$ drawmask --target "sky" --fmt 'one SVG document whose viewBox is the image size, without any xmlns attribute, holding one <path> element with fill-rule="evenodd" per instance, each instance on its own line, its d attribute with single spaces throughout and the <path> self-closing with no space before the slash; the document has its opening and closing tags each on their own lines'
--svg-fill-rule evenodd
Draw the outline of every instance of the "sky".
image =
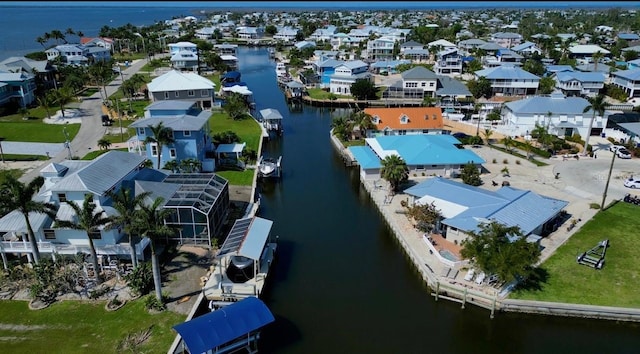
<svg viewBox="0 0 640 354">
<path fill-rule="evenodd" d="M 616 1 L 557 1 L 551 2 L 529 1 L 1 1 L 0 6 L 66 6 L 83 7 L 92 6 L 149 7 L 212 8 L 321 8 L 361 8 L 365 9 L 376 8 L 402 9 L 419 7 L 425 5 L 431 7 L 456 8 L 466 8 L 481 7 L 485 8 L 524 7 L 542 7 L 546 6 L 563 7 L 639 7 L 640 2 Z"/>
</svg>

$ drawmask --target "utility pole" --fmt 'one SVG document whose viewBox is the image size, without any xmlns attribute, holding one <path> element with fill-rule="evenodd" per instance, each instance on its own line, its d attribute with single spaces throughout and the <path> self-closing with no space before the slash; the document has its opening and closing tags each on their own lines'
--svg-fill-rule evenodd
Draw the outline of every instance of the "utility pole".
<svg viewBox="0 0 640 354">
<path fill-rule="evenodd" d="M 5 162 L 4 155 L 2 147 L 2 141 L 6 140 L 5 139 L 4 137 L 0 137 L 0 158 L 3 164 Z"/>
<path fill-rule="evenodd" d="M 70 146 L 70 142 L 68 133 L 65 126 L 64 128 L 63 126 L 63 133 L 65 136 L 66 141 L 65 142 L 64 144 L 68 151 L 68 159 L 71 160 L 72 160 L 72 155 Z"/>
<path fill-rule="evenodd" d="M 604 208 L 609 184 L 612 173 L 612 171 L 617 153 L 615 150 L 613 153 L 606 183 L 601 204 L 600 210 L 603 210 Z"/>
</svg>

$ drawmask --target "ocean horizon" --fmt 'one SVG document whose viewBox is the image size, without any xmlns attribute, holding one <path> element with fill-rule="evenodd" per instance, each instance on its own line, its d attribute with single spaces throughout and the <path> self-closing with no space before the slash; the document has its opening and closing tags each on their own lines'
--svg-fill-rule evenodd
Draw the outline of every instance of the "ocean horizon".
<svg viewBox="0 0 640 354">
<path fill-rule="evenodd" d="M 35 39 L 47 32 L 58 30 L 63 32 L 68 28 L 83 32 L 87 37 L 97 36 L 102 26 L 119 27 L 129 23 L 136 26 L 148 26 L 157 22 L 185 16 L 202 16 L 203 12 L 218 10 L 244 11 L 263 10 L 297 11 L 314 10 L 327 3 L 322 9 L 332 6 L 337 9 L 348 10 L 364 10 L 360 3 L 348 2 L 303 2 L 297 1 L 285 3 L 248 1 L 244 2 L 196 2 L 192 1 L 180 2 L 151 2 L 147 3 L 136 1 L 126 3 L 110 2 L 13 2 L 0 2 L 3 14 L 0 20 L 0 24 L 5 30 L 0 38 L 0 61 L 12 56 L 20 56 L 45 49 Z M 392 2 L 367 2 L 367 9 L 396 10 L 400 9 L 417 10 L 482 10 L 487 8 L 524 9 L 564 9 L 577 8 L 638 7 L 640 2 L 555 2 L 546 3 L 526 1 L 505 3 L 496 1 L 482 2 L 408 2 L 404 1 Z M 72 41 L 80 38 L 70 37 Z"/>
</svg>

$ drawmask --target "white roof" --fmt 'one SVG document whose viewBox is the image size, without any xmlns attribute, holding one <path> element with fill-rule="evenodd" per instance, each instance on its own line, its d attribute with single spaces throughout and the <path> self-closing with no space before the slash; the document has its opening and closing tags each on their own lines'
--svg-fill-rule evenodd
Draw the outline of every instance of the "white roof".
<svg viewBox="0 0 640 354">
<path fill-rule="evenodd" d="M 441 39 L 428 43 L 428 47 L 436 46 L 451 47 L 456 47 L 456 45 L 455 44 L 443 39 Z"/>
<path fill-rule="evenodd" d="M 239 59 L 235 56 L 231 55 L 220 55 L 220 58 L 224 61 L 236 61 Z"/>
<path fill-rule="evenodd" d="M 172 70 L 152 80 L 147 86 L 150 92 L 178 91 L 183 90 L 215 89 L 215 84 L 210 80 L 195 73 L 184 73 L 174 70 Z"/>
<path fill-rule="evenodd" d="M 576 54 L 591 54 L 595 53 L 600 52 L 603 54 L 610 54 L 610 51 L 607 50 L 597 45 L 576 45 L 569 48 L 569 52 Z"/>
<path fill-rule="evenodd" d="M 252 95 L 252 91 L 248 90 L 249 89 L 245 86 L 235 85 L 234 86 L 228 87 L 222 87 L 223 91 L 228 92 L 233 92 L 248 96 L 248 95 Z"/>
</svg>

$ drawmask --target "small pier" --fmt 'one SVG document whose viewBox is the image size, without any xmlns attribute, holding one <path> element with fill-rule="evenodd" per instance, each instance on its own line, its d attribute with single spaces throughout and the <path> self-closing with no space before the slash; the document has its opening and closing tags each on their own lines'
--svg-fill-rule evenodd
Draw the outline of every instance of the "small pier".
<svg viewBox="0 0 640 354">
<path fill-rule="evenodd" d="M 276 109 L 270 108 L 260 110 L 260 114 L 262 119 L 262 123 L 267 132 L 273 131 L 277 133 L 278 135 L 282 135 L 283 131 L 282 124 L 283 117 L 281 113 Z"/>
</svg>

